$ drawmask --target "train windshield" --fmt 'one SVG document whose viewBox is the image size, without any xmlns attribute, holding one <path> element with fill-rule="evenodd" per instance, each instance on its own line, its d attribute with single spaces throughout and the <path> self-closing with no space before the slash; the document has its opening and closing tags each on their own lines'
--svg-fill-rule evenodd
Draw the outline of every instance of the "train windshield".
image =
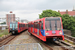
<svg viewBox="0 0 75 50">
<path fill-rule="evenodd" d="M 10 23 L 10 28 L 17 28 L 17 23 Z"/>
<path fill-rule="evenodd" d="M 12 24 L 10 24 L 10 28 L 12 28 Z"/>
<path fill-rule="evenodd" d="M 61 30 L 61 22 L 60 18 L 46 18 L 45 21 L 45 29 L 48 30 Z"/>
<path fill-rule="evenodd" d="M 15 28 L 15 23 L 13 23 L 13 28 Z"/>
</svg>

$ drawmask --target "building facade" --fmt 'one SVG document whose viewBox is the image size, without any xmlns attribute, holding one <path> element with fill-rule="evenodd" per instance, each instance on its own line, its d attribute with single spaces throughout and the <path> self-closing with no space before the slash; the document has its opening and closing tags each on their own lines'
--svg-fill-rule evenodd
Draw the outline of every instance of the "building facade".
<svg viewBox="0 0 75 50">
<path fill-rule="evenodd" d="M 10 14 L 6 14 L 6 23 L 8 26 L 10 22 L 15 22 L 15 13 L 14 15 L 11 11 Z"/>
<path fill-rule="evenodd" d="M 58 11 L 61 15 L 65 14 L 69 14 L 67 15 L 75 17 L 75 10 L 73 9 L 72 11 L 68 11 L 68 10 L 60 12 L 62 11 L 58 10 Z"/>
</svg>

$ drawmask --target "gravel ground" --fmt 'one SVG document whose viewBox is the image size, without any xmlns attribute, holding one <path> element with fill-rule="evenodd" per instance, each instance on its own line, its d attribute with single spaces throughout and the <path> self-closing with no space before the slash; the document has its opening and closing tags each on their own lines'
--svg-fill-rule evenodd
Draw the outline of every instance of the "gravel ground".
<svg viewBox="0 0 75 50">
<path fill-rule="evenodd" d="M 28 31 L 26 31 L 24 32 L 19 35 L 14 39 L 10 41 L 7 45 L 8 45 L 12 44 L 10 45 L 15 44 L 19 44 L 32 43 L 37 43 L 41 44 L 41 45 L 43 49 L 44 50 L 50 50 L 40 42 L 39 42 L 37 37 L 36 39 L 36 37 L 29 34 Z"/>
<path fill-rule="evenodd" d="M 32 43 L 37 43 L 32 37 L 32 36 L 28 34 L 28 31 L 27 31 L 23 32 L 23 33 L 19 35 L 14 39 L 10 42 L 7 44 L 19 44 Z"/>
</svg>

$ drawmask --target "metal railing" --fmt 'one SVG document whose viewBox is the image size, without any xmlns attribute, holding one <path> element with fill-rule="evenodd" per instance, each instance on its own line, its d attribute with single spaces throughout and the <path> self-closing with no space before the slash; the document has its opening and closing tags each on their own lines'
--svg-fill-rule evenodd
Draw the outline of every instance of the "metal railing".
<svg viewBox="0 0 75 50">
<path fill-rule="evenodd" d="M 12 45 L 5 45 L 1 47 L 0 46 L 0 50 L 43 50 L 43 49 L 39 43 L 30 43 L 26 44 L 22 44 Z"/>
</svg>

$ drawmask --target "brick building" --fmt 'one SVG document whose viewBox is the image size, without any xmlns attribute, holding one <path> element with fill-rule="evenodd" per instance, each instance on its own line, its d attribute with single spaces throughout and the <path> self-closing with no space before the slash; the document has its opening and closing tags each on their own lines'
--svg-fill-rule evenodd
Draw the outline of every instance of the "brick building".
<svg viewBox="0 0 75 50">
<path fill-rule="evenodd" d="M 8 26 L 10 22 L 14 22 L 15 20 L 15 14 L 12 13 L 12 11 L 10 11 L 10 14 L 6 14 L 6 23 Z"/>
<path fill-rule="evenodd" d="M 71 10 L 73 11 L 68 11 L 68 10 L 60 12 L 60 10 L 57 11 L 62 15 L 65 14 L 69 14 L 71 16 L 75 16 L 75 9 Z"/>
</svg>

